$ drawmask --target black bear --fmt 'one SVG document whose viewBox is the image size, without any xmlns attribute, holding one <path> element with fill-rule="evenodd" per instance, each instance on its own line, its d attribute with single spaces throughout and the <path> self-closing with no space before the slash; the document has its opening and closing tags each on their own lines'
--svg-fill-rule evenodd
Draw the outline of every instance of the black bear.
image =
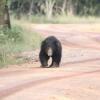
<svg viewBox="0 0 100 100">
<path fill-rule="evenodd" d="M 51 36 L 47 37 L 43 42 L 42 40 L 41 47 L 39 55 L 40 60 L 41 64 L 41 67 L 45 67 L 43 68 L 48 67 L 59 67 L 60 61 L 61 61 L 62 51 L 62 47 L 60 42 L 57 38 L 53 36 Z M 48 66 L 48 61 L 50 57 L 52 58 L 52 62 L 50 66 Z"/>
</svg>

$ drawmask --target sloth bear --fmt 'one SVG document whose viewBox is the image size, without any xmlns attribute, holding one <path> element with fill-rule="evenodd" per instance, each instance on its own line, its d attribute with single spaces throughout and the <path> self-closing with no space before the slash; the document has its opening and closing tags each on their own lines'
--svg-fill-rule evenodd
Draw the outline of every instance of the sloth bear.
<svg viewBox="0 0 100 100">
<path fill-rule="evenodd" d="M 40 60 L 41 64 L 41 67 L 47 68 L 52 67 L 59 67 L 60 61 L 61 61 L 62 51 L 62 47 L 60 42 L 57 38 L 53 36 L 51 36 L 47 37 L 43 42 L 42 40 L 41 47 L 39 55 Z M 50 66 L 48 66 L 48 61 L 50 57 L 52 58 L 52 62 Z"/>
</svg>

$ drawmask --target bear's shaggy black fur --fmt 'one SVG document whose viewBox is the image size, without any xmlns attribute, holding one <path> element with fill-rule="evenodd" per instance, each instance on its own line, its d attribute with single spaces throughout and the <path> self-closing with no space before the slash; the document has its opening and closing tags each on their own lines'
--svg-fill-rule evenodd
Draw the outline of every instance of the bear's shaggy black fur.
<svg viewBox="0 0 100 100">
<path fill-rule="evenodd" d="M 50 36 L 48 37 L 43 41 L 42 42 L 40 51 L 39 56 L 41 64 L 41 67 L 45 67 L 43 68 L 48 67 L 59 67 L 60 61 L 61 61 L 62 51 L 62 47 L 60 42 L 57 38 L 53 36 Z M 48 66 L 48 61 L 51 56 L 52 58 L 52 62 L 50 66 Z"/>
</svg>

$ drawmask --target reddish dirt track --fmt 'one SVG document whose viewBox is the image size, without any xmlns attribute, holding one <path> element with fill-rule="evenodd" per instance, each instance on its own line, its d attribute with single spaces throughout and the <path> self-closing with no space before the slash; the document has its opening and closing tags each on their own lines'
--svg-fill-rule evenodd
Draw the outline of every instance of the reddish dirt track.
<svg viewBox="0 0 100 100">
<path fill-rule="evenodd" d="M 58 68 L 40 68 L 40 63 L 38 62 L 33 62 L 32 64 L 14 65 L 11 66 L 0 70 L 0 100 L 100 100 L 100 35 L 99 33 L 89 32 L 81 30 L 81 31 L 79 30 L 83 27 L 77 27 L 77 25 L 64 25 L 41 24 L 31 24 L 29 25 L 25 24 L 23 25 L 33 31 L 39 32 L 45 36 L 43 37 L 51 36 L 49 35 L 54 35 L 61 40 L 63 47 L 63 52 L 61 66 Z"/>
</svg>

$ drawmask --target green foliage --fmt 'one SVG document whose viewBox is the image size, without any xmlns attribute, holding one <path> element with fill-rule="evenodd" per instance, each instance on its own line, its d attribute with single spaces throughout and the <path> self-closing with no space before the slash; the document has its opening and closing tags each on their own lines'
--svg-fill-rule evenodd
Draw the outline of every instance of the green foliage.
<svg viewBox="0 0 100 100">
<path fill-rule="evenodd" d="M 68 15 L 70 14 L 75 15 L 98 15 L 99 17 L 100 13 L 100 0 L 10 0 L 11 2 L 11 3 L 10 7 L 12 11 L 18 15 L 16 16 L 20 16 L 21 14 L 25 14 L 29 15 L 34 14 L 34 15 L 38 14 L 47 16 L 47 14 L 53 14 L 54 17 L 57 13 L 58 14 L 64 13 Z"/>
<path fill-rule="evenodd" d="M 15 25 L 15 26 L 12 27 L 12 29 L 4 28 L 0 28 L 0 66 L 2 66 L 8 64 L 12 64 L 21 63 L 24 61 L 18 60 L 17 60 L 13 57 L 16 53 L 20 53 L 20 52 L 33 50 L 39 47 L 40 45 L 41 39 L 42 39 L 40 35 L 36 33 L 31 32 L 25 29 Z"/>
<path fill-rule="evenodd" d="M 19 27 L 13 26 L 12 29 L 6 28 L 4 28 L 4 27 L 0 29 L 0 43 L 5 43 L 7 41 L 15 42 L 19 42 L 23 40 L 22 35 L 22 29 Z"/>
<path fill-rule="evenodd" d="M 66 24 L 71 24 L 84 23 L 100 23 L 100 18 L 99 17 L 89 16 L 82 16 L 84 17 L 80 16 L 72 16 L 62 15 L 58 15 L 53 17 L 49 19 L 44 16 L 41 16 L 41 17 L 37 15 L 38 16 L 34 16 L 34 15 L 29 18 L 31 19 L 26 19 L 24 18 L 22 19 L 27 20 L 34 23 L 50 23 L 57 24 L 61 23 Z"/>
</svg>

